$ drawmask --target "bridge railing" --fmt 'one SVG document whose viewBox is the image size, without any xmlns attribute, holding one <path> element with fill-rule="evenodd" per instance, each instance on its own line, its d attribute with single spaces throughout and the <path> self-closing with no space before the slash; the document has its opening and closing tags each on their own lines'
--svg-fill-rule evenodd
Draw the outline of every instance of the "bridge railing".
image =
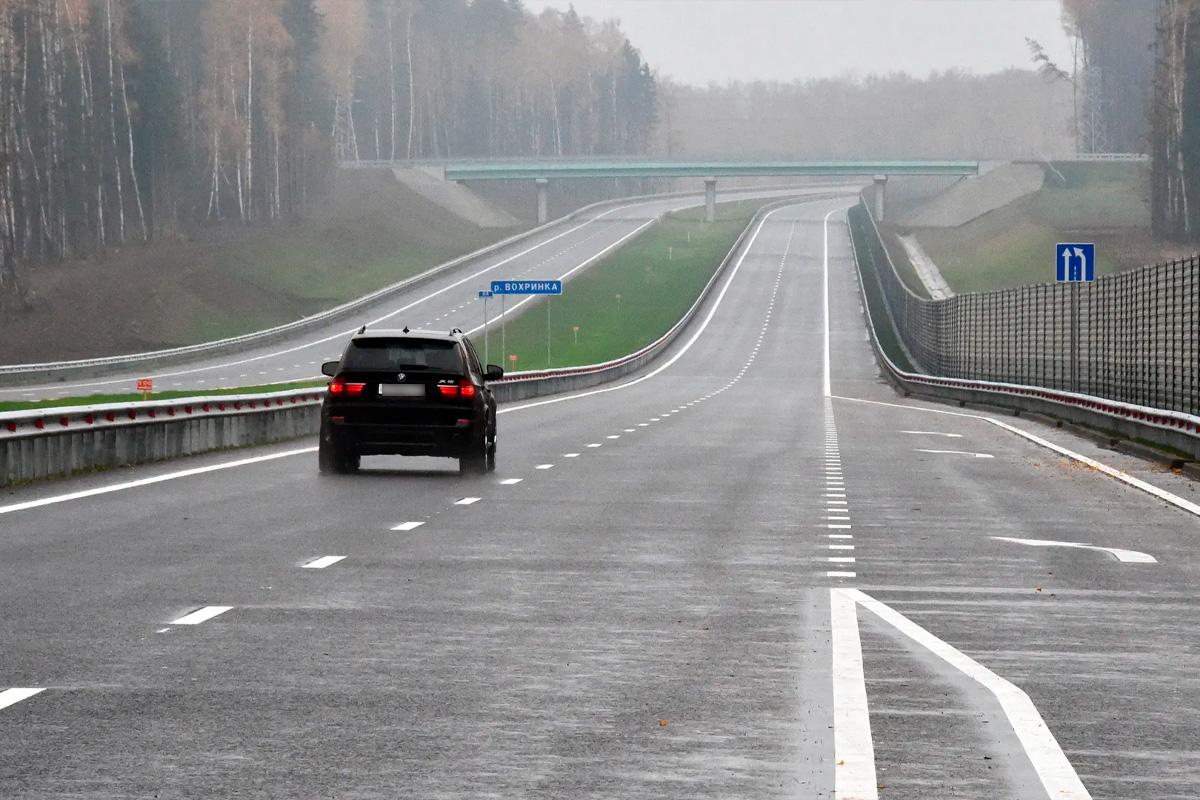
<svg viewBox="0 0 1200 800">
<path fill-rule="evenodd" d="M 869 256 L 902 348 L 917 370 L 929 375 L 1054 389 L 1139 406 L 1193 415 L 1200 412 L 1200 258 L 1195 256 L 1104 277 L 1087 284 L 1040 284 L 929 301 L 916 295 L 904 284 L 891 259 L 866 201 L 850 211 L 860 257 Z"/>
</svg>

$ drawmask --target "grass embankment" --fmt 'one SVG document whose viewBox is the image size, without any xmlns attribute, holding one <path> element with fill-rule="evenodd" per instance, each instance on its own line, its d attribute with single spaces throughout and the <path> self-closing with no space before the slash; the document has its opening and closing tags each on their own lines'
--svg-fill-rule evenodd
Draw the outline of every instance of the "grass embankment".
<svg viewBox="0 0 1200 800">
<path fill-rule="evenodd" d="M 400 184 L 389 170 L 344 170 L 337 174 L 335 190 L 312 200 L 311 216 L 304 221 L 242 226 L 231 222 L 191 232 L 184 238 L 164 238 L 144 244 L 115 247 L 95 258 L 29 267 L 26 278 L 33 296 L 29 311 L 0 315 L 0 364 L 53 361 L 142 351 L 214 340 L 269 327 L 321 311 L 416 274 L 435 265 L 516 233 L 519 228 L 482 228 L 449 212 Z"/>
<path fill-rule="evenodd" d="M 163 391 L 149 393 L 149 400 L 166 400 L 201 396 L 205 397 L 278 392 L 293 389 L 325 387 L 326 381 L 304 381 L 296 382 L 239 387 Z M 140 393 L 115 393 L 111 394 L 97 394 L 36 401 L 8 401 L 0 402 L 0 412 L 103 404 L 142 401 L 144 396 Z"/>
<path fill-rule="evenodd" d="M 506 325 L 507 353 L 518 355 L 515 365 L 500 354 L 500 327 L 494 322 L 490 327 L 490 360 L 509 370 L 522 371 L 600 363 L 634 352 L 660 337 L 685 314 L 764 200 L 719 204 L 715 223 L 702 222 L 703 209 L 691 209 L 664 217 L 642 234 L 567 282 L 563 295 L 549 301 L 551 359 L 547 360 L 547 302 L 537 302 Z M 481 355 L 484 349 L 481 333 L 474 340 Z"/>
<path fill-rule="evenodd" d="M 923 228 L 915 231 L 918 240 L 937 265 L 951 288 L 960 294 L 1054 281 L 1055 244 L 1064 241 L 1096 241 L 1098 254 L 1097 275 L 1111 274 L 1176 256 L 1172 248 L 1150 236 L 1143 164 L 1128 162 L 1093 163 L 1056 163 L 1040 190 L 955 228 Z M 889 242 L 889 249 L 898 265 L 908 264 L 898 243 Z"/>
<path fill-rule="evenodd" d="M 848 211 L 849 228 L 854 241 L 855 250 L 860 259 L 859 266 L 871 318 L 880 346 L 890 359 L 903 371 L 913 371 L 913 367 L 900 344 L 897 333 L 887 310 L 876 270 L 880 267 L 887 269 L 886 265 L 876 265 L 870 245 L 869 223 L 865 212 L 861 206 L 855 206 Z"/>
</svg>

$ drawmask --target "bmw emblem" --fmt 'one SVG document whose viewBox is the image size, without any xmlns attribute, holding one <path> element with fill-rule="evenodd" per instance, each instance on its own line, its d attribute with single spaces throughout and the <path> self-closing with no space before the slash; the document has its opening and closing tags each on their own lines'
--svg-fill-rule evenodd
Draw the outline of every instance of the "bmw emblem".
<svg viewBox="0 0 1200 800">
<path fill-rule="evenodd" d="M 406 378 L 406 374 L 401 372 L 397 376 L 397 381 L 399 382 L 403 382 Z"/>
</svg>

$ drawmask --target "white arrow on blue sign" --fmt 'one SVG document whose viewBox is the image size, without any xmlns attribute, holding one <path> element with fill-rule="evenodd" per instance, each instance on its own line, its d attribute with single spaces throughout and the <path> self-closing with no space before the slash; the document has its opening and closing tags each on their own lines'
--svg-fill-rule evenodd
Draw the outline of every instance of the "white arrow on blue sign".
<svg viewBox="0 0 1200 800">
<path fill-rule="evenodd" d="M 491 282 L 491 291 L 497 295 L 562 295 L 562 280 L 499 280 Z"/>
<path fill-rule="evenodd" d="M 1056 247 L 1056 274 L 1058 282 L 1089 282 L 1095 280 L 1095 243 L 1058 243 Z"/>
</svg>

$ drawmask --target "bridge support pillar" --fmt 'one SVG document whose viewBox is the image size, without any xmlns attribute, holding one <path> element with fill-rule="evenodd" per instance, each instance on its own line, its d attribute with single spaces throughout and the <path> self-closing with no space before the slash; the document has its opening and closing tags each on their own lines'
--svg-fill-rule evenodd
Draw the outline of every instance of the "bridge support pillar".
<svg viewBox="0 0 1200 800">
<path fill-rule="evenodd" d="M 537 193 L 537 224 L 542 225 L 548 223 L 548 179 L 544 178 L 536 178 L 535 182 Z"/>
<path fill-rule="evenodd" d="M 715 221 L 716 191 L 716 177 L 704 178 L 705 192 L 705 221 L 711 223 Z"/>
<path fill-rule="evenodd" d="M 880 223 L 884 221 L 886 185 L 888 180 L 888 175 L 874 175 L 874 214 L 876 221 Z"/>
</svg>

